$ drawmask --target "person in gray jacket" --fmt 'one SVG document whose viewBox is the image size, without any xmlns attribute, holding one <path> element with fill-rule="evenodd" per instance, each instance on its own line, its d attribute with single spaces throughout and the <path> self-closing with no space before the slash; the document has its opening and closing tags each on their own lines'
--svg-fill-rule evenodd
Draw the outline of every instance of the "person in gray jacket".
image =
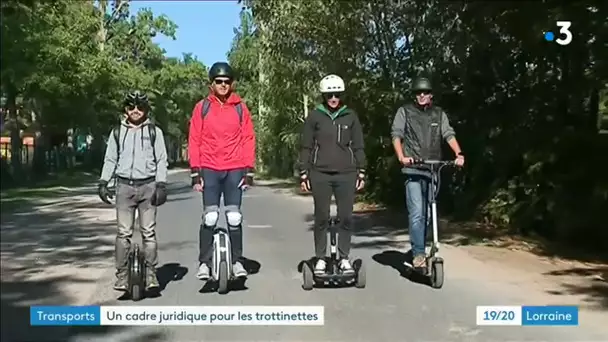
<svg viewBox="0 0 608 342">
<path fill-rule="evenodd" d="M 146 290 L 159 289 L 159 283 L 156 276 L 157 257 L 156 224 L 157 206 L 164 204 L 167 198 L 166 184 L 167 180 L 167 154 L 162 130 L 153 124 L 148 117 L 150 107 L 147 95 L 138 91 L 127 93 L 124 103 L 125 119 L 111 131 L 107 144 L 103 167 L 98 187 L 98 193 L 103 202 L 110 204 L 114 194 L 108 188 L 108 183 L 112 177 L 116 176 L 116 203 L 118 231 L 115 243 L 116 281 L 114 289 L 121 291 L 127 291 L 127 260 L 134 228 L 135 211 L 138 211 L 140 229 L 142 234 L 143 248 L 146 261 Z"/>
<path fill-rule="evenodd" d="M 396 155 L 403 166 L 402 171 L 406 176 L 405 188 L 408 213 L 410 241 L 412 246 L 413 264 L 415 268 L 424 267 L 426 260 L 425 244 L 426 228 L 425 224 L 426 208 L 426 200 L 430 194 L 429 189 L 430 173 L 427 167 L 420 165 L 412 165 L 416 159 L 429 159 L 440 160 L 442 139 L 446 141 L 456 156 L 455 164 L 461 168 L 464 164 L 464 155 L 461 150 L 454 131 L 445 112 L 440 107 L 433 104 L 432 85 L 427 78 L 419 77 L 413 81 L 412 89 L 415 99 L 412 103 L 408 103 L 398 109 L 392 125 L 392 133 L 393 145 Z"/>
</svg>

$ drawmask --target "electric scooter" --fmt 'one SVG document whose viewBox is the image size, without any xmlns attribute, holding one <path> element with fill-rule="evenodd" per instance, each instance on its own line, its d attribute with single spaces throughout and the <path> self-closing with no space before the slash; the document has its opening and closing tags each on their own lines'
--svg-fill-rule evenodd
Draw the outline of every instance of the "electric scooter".
<svg viewBox="0 0 608 342">
<path fill-rule="evenodd" d="M 430 246 L 430 250 L 426 259 L 426 267 L 419 269 L 411 267 L 416 271 L 428 277 L 430 285 L 434 288 L 439 289 L 443 286 L 444 280 L 444 262 L 443 258 L 439 256 L 440 243 L 438 237 L 438 212 L 436 199 L 440 189 L 440 173 L 444 166 L 455 166 L 454 161 L 426 160 L 415 160 L 413 164 L 422 165 L 426 165 L 430 167 L 431 175 L 431 180 L 428 186 L 426 200 L 427 198 L 427 209 L 425 213 L 425 242 L 427 238 L 426 232 L 430 225 L 432 229 L 432 241 Z"/>
<path fill-rule="evenodd" d="M 303 283 L 302 288 L 307 291 L 312 290 L 315 285 L 320 286 L 328 285 L 339 286 L 345 286 L 354 284 L 356 288 L 365 288 L 366 284 L 366 275 L 364 266 L 361 259 L 357 259 L 353 261 L 354 274 L 343 274 L 339 267 L 339 259 L 337 251 L 337 226 L 339 222 L 338 218 L 333 217 L 329 221 L 330 246 L 331 256 L 325 260 L 327 261 L 326 273 L 322 275 L 316 275 L 313 271 L 314 268 L 313 263 L 318 259 L 307 260 L 302 262 Z"/>
</svg>

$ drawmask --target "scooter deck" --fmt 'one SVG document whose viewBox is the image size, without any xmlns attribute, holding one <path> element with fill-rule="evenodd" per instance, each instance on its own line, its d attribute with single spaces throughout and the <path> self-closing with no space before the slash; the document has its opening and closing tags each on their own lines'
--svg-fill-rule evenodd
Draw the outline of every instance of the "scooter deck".
<svg viewBox="0 0 608 342">
<path fill-rule="evenodd" d="M 347 275 L 343 274 L 339 274 L 325 273 L 327 274 L 319 275 L 315 274 L 313 275 L 314 279 L 320 282 L 329 281 L 345 282 L 356 279 L 356 273 L 354 274 L 349 274 Z"/>
</svg>

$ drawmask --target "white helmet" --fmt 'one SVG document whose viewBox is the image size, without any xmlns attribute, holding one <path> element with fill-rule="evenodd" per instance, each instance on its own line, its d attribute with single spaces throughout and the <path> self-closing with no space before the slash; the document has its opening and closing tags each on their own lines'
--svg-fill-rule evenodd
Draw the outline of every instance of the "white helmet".
<svg viewBox="0 0 608 342">
<path fill-rule="evenodd" d="M 319 86 L 321 94 L 322 93 L 345 92 L 345 84 L 342 78 L 336 75 L 332 74 L 324 77 L 321 81 Z"/>
</svg>

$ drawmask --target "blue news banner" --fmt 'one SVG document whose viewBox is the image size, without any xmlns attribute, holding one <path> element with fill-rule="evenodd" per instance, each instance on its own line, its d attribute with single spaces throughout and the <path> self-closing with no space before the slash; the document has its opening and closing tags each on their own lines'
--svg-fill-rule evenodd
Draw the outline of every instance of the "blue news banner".
<svg viewBox="0 0 608 342">
<path fill-rule="evenodd" d="M 266 325 L 302 325 L 317 326 L 324 325 L 324 307 L 320 306 L 31 306 L 30 311 L 30 325 L 35 326 L 98 326 L 169 325 L 173 326 L 196 325 Z"/>
<path fill-rule="evenodd" d="M 476 306 L 476 319 L 477 325 L 498 326 L 578 326 L 579 322 L 578 313 L 578 307 L 574 306 Z"/>
</svg>

